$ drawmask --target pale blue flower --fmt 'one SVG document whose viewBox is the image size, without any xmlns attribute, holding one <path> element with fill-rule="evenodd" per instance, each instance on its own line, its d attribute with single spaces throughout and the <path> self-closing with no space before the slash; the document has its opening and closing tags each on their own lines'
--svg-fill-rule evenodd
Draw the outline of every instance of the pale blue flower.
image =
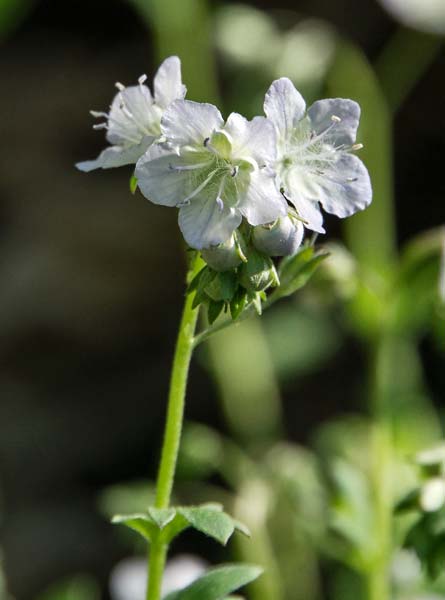
<svg viewBox="0 0 445 600">
<path fill-rule="evenodd" d="M 278 153 L 276 167 L 279 186 L 288 201 L 294 205 L 299 215 L 304 221 L 307 228 L 323 233 L 323 218 L 319 204 L 328 212 L 342 218 L 347 217 L 368 206 L 372 198 L 372 190 L 368 171 L 359 158 L 350 152 L 360 149 L 361 145 L 355 143 L 360 114 L 360 107 L 355 101 L 344 99 L 329 99 L 317 101 L 306 111 L 305 101 L 288 78 L 282 78 L 273 82 L 266 94 L 264 105 L 264 110 L 267 117 L 276 127 Z"/>
<path fill-rule="evenodd" d="M 160 122 L 163 112 L 170 103 L 185 96 L 186 89 L 181 80 L 181 65 L 178 57 L 173 56 L 166 59 L 159 68 L 154 78 L 154 97 L 145 83 L 146 75 L 140 76 L 138 86 L 124 87 L 121 83 L 116 84 L 118 91 L 111 104 L 109 113 L 93 111 L 90 113 L 95 117 L 105 118 L 105 122 L 92 126 L 96 129 L 107 129 L 106 139 L 112 145 L 101 152 L 97 159 L 78 163 L 76 167 L 83 171 L 89 171 L 99 168 L 111 168 L 136 163 L 146 150 L 160 136 Z"/>
<path fill-rule="evenodd" d="M 276 136 L 273 124 L 263 117 L 256 117 L 250 121 L 236 113 L 232 113 L 225 123 L 218 109 L 214 105 L 182 100 L 170 104 L 161 121 L 161 130 L 165 143 L 153 145 L 137 163 L 135 172 L 141 192 L 153 203 L 179 208 L 179 225 L 185 239 L 190 246 L 197 249 L 208 248 L 227 241 L 244 218 L 252 225 L 267 223 L 287 214 L 287 203 L 275 186 L 275 174 L 269 166 L 276 161 Z"/>
</svg>

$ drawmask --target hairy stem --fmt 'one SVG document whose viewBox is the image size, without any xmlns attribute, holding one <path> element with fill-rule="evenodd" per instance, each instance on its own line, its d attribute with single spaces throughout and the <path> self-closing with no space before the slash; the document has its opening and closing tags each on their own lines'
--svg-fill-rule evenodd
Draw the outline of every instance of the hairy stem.
<svg viewBox="0 0 445 600">
<path fill-rule="evenodd" d="M 190 363 L 193 351 L 194 334 L 199 310 L 192 308 L 194 294 L 187 294 L 177 340 L 171 376 L 165 432 L 157 480 L 155 504 L 156 508 L 168 508 L 172 491 L 183 425 L 183 421 L 186 389 Z M 149 574 L 146 600 L 159 600 L 168 547 L 160 538 L 154 538 L 151 543 L 149 563 Z M 202 262 L 197 252 L 191 263 L 188 275 L 189 282 L 203 266 Z"/>
</svg>

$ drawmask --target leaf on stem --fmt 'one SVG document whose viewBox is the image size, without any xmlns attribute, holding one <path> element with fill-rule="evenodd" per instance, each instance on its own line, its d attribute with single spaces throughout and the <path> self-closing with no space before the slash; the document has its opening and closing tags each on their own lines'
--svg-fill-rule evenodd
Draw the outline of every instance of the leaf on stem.
<svg viewBox="0 0 445 600">
<path fill-rule="evenodd" d="M 230 564 L 212 569 L 190 585 L 183 589 L 172 593 L 166 596 L 165 600 L 222 600 L 227 599 L 227 595 L 247 584 L 253 581 L 262 574 L 262 568 L 252 565 L 232 565 Z"/>
</svg>

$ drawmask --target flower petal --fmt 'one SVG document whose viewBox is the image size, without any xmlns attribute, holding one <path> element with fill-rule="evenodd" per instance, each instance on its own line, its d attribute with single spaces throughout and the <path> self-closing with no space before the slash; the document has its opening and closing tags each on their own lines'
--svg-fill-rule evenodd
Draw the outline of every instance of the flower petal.
<svg viewBox="0 0 445 600">
<path fill-rule="evenodd" d="M 107 140 L 112 144 L 123 145 L 131 143 L 139 143 L 145 135 L 159 135 L 160 131 L 160 109 L 154 105 L 150 91 L 146 85 L 138 85 L 125 88 L 114 97 L 110 110 L 110 117 L 108 123 Z"/>
<path fill-rule="evenodd" d="M 359 211 L 363 210 L 371 203 L 372 197 L 372 188 L 368 171 L 360 159 L 356 155 L 344 153 L 339 160 L 335 163 L 330 171 L 326 171 L 324 176 L 320 180 L 319 185 L 322 192 L 319 199 L 324 209 L 328 212 L 342 218 L 350 216 Z"/>
<path fill-rule="evenodd" d="M 356 139 L 356 134 L 360 117 L 360 105 L 353 100 L 337 98 L 335 99 L 326 99 L 315 102 L 308 110 L 308 116 L 310 120 L 312 128 L 316 134 L 320 134 L 330 128 L 330 131 L 326 134 L 325 139 L 337 146 L 344 144 L 349 145 L 353 144 Z M 339 117 L 340 121 L 336 122 L 332 117 Z"/>
<path fill-rule="evenodd" d="M 287 78 L 283 77 L 273 82 L 266 94 L 264 102 L 264 111 L 266 115 L 274 124 L 278 132 L 279 138 L 288 139 L 297 124 L 304 116 L 306 105 L 304 100 L 291 81 Z"/>
<path fill-rule="evenodd" d="M 276 136 L 273 125 L 263 117 L 254 117 L 250 122 L 241 115 L 237 113 L 231 113 L 227 120 L 223 130 L 229 134 L 232 140 L 232 159 L 253 158 L 259 166 L 273 162 L 276 157 Z"/>
<path fill-rule="evenodd" d="M 163 61 L 155 75 L 153 84 L 155 100 L 158 105 L 165 109 L 172 101 L 179 99 L 183 99 L 186 93 L 186 86 L 182 84 L 181 75 L 181 64 L 180 59 L 176 56 L 171 56 Z"/>
<path fill-rule="evenodd" d="M 97 159 L 77 163 L 76 166 L 80 171 L 88 172 L 100 168 L 106 169 L 123 166 L 129 164 L 135 164 L 151 145 L 155 139 L 153 136 L 145 136 L 140 144 L 136 144 L 128 147 L 112 146 L 103 150 Z"/>
<path fill-rule="evenodd" d="M 177 167 L 182 167 L 188 164 L 188 156 L 179 156 L 170 149 L 167 149 L 160 145 L 153 145 L 140 160 L 136 163 L 135 175 L 138 181 L 138 186 L 144 196 L 152 202 L 156 204 L 168 206 L 175 206 L 181 202 L 188 194 L 191 190 L 192 179 L 189 170 L 174 169 Z"/>
<path fill-rule="evenodd" d="M 169 105 L 164 114 L 161 121 L 161 128 L 162 132 L 170 143 L 174 146 L 203 146 L 205 139 L 211 135 L 214 130 L 222 127 L 223 123 L 223 119 L 220 112 L 215 106 L 205 103 L 201 103 L 185 100 L 178 100 Z"/>
<path fill-rule="evenodd" d="M 236 228 L 240 225 L 242 218 L 238 210 L 225 204 L 217 203 L 216 198 L 202 194 L 194 198 L 189 205 L 182 206 L 179 211 L 179 226 L 187 243 L 193 248 L 198 249 L 208 248 L 215 246 L 228 240 Z"/>
<path fill-rule="evenodd" d="M 308 198 L 297 192 L 289 196 L 289 200 L 296 208 L 300 217 L 304 220 L 305 227 L 313 231 L 320 233 L 325 233 L 325 230 L 323 226 L 323 216 L 317 201 Z"/>
<path fill-rule="evenodd" d="M 238 206 L 240 211 L 250 224 L 254 226 L 272 222 L 279 217 L 287 215 L 288 206 L 282 195 L 276 187 L 273 177 L 263 170 L 255 170 L 250 173 L 250 182 L 245 184 L 244 192 Z"/>
</svg>

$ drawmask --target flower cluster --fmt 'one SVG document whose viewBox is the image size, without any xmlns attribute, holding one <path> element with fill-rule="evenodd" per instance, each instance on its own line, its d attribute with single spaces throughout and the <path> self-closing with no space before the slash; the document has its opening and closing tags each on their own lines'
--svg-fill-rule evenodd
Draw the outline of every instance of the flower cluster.
<svg viewBox="0 0 445 600">
<path fill-rule="evenodd" d="M 324 233 L 322 209 L 339 217 L 347 217 L 364 208 L 371 202 L 372 192 L 368 172 L 354 152 L 362 147 L 355 143 L 360 111 L 358 103 L 345 99 L 329 99 L 316 102 L 306 110 L 305 101 L 288 78 L 282 78 L 273 82 L 265 95 L 264 116 L 256 116 L 250 121 L 237 113 L 231 113 L 225 122 L 220 112 L 214 105 L 184 100 L 186 89 L 181 80 L 180 60 L 171 56 L 163 62 L 154 79 L 154 95 L 145 84 L 146 77 L 142 75 L 137 86 L 127 87 L 116 83 L 118 90 L 108 113 L 92 111 L 93 116 L 105 119 L 94 128 L 105 128 L 110 146 L 95 160 L 79 163 L 78 168 L 84 171 L 135 163 L 134 176 L 143 195 L 153 203 L 179 208 L 179 226 L 188 246 L 201 251 L 209 267 L 219 272 L 235 269 L 255 255 L 254 263 L 270 257 L 295 255 L 301 245 L 305 229 Z"/>
</svg>

